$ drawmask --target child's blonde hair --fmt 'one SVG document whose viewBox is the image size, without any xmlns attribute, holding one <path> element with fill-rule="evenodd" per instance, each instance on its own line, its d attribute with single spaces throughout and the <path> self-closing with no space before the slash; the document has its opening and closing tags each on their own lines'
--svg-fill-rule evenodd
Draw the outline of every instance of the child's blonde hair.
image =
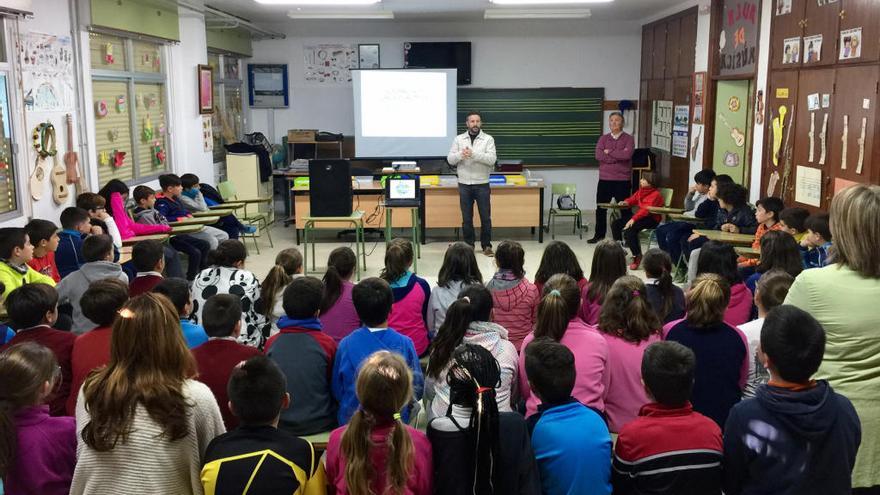
<svg viewBox="0 0 880 495">
<path fill-rule="evenodd" d="M 264 279 L 260 286 L 260 292 L 261 308 L 262 312 L 267 318 L 271 318 L 275 303 L 278 293 L 284 289 L 292 281 L 292 277 L 302 268 L 303 262 L 303 257 L 297 248 L 287 248 L 278 253 L 275 260 L 275 264 Z"/>
<path fill-rule="evenodd" d="M 706 327 L 723 322 L 724 317 L 730 298 L 730 286 L 724 278 L 714 273 L 705 273 L 696 278 L 692 287 L 687 296 L 687 321 L 694 326 Z"/>
</svg>

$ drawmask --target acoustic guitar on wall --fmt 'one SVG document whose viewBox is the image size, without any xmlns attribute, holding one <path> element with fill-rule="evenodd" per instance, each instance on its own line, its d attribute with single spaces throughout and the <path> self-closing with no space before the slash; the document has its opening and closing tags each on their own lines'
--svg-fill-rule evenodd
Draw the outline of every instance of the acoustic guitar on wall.
<svg viewBox="0 0 880 495">
<path fill-rule="evenodd" d="M 728 129 L 730 131 L 730 135 L 734 142 L 737 147 L 743 147 L 745 142 L 745 136 L 739 128 L 731 126 L 724 115 L 722 113 L 718 113 L 718 118 Z"/>
<path fill-rule="evenodd" d="M 63 204 L 67 199 L 69 195 L 69 190 L 67 182 L 68 176 L 67 170 L 58 159 L 57 153 L 53 158 L 54 162 L 50 177 L 53 189 L 52 197 L 56 204 Z"/>
</svg>

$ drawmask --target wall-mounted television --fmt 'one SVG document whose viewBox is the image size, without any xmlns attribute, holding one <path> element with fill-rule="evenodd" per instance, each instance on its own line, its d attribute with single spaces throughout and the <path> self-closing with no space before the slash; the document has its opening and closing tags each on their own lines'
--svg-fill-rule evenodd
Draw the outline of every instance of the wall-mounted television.
<svg viewBox="0 0 880 495">
<path fill-rule="evenodd" d="M 288 64 L 248 64 L 249 105 L 253 108 L 287 108 L 289 104 Z"/>
<path fill-rule="evenodd" d="M 452 68 L 457 69 L 457 85 L 471 85 L 471 42 L 405 42 L 404 47 L 404 68 Z"/>
</svg>

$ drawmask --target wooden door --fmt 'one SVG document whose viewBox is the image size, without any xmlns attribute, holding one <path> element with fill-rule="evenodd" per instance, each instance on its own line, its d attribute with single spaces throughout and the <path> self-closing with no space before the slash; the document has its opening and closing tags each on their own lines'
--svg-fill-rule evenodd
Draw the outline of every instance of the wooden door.
<svg viewBox="0 0 880 495">
<path fill-rule="evenodd" d="M 798 82 L 798 71 L 776 71 L 770 73 L 768 90 L 765 96 L 766 101 L 764 117 L 764 123 L 765 132 L 761 189 L 761 196 L 779 196 L 781 189 L 781 179 L 784 168 L 784 159 L 785 149 L 793 144 L 793 132 L 789 132 L 790 125 L 793 121 L 797 109 L 795 103 L 799 101 Z M 784 118 L 780 119 L 782 113 L 782 107 L 785 107 Z"/>
<path fill-rule="evenodd" d="M 650 144 L 650 137 L 649 137 L 651 117 L 651 111 L 652 107 L 648 95 L 648 80 L 643 80 L 640 84 L 639 104 L 638 111 L 639 116 L 638 129 L 638 139 L 639 147 L 648 147 Z"/>
<path fill-rule="evenodd" d="M 652 50 L 653 36 L 653 28 L 646 26 L 642 29 L 641 73 L 641 80 L 650 79 L 652 76 L 652 60 L 653 54 Z"/>
<path fill-rule="evenodd" d="M 785 40 L 803 36 L 802 22 L 804 18 L 805 2 L 810 1 L 814 2 L 818 0 L 773 0 L 771 43 L 770 55 L 771 55 L 770 68 L 774 69 L 798 67 L 800 63 L 786 62 L 785 53 Z M 791 10 L 787 13 L 781 8 L 785 5 L 790 5 Z"/>
<path fill-rule="evenodd" d="M 690 77 L 694 71 L 697 27 L 697 12 L 684 16 L 680 20 L 679 54 L 678 57 L 678 69 L 677 73 L 679 77 Z"/>
<path fill-rule="evenodd" d="M 856 58 L 851 58 L 839 61 L 846 63 L 872 62 L 880 59 L 880 6 L 876 0 L 841 0 L 841 12 L 839 28 L 842 34 L 851 29 L 861 29 L 858 45 L 860 45 L 860 56 Z M 856 37 L 843 35 L 840 40 L 840 46 L 845 49 L 844 41 L 847 37 L 851 40 Z"/>
<path fill-rule="evenodd" d="M 834 64 L 837 58 L 837 46 L 840 2 L 829 3 L 814 0 L 806 2 L 804 24 L 803 57 L 803 66 L 822 66 Z"/>
<path fill-rule="evenodd" d="M 670 155 L 668 169 L 663 172 L 664 187 L 668 187 L 673 189 L 673 205 L 680 205 L 688 190 L 690 177 L 690 161 L 688 157 L 678 157 Z M 692 81 L 691 77 L 681 77 L 674 80 L 674 91 L 673 100 L 675 106 L 686 105 L 689 107 L 689 123 L 692 119 L 691 94 Z M 691 130 L 689 124 L 688 133 L 688 141 L 690 144 L 690 136 Z"/>
<path fill-rule="evenodd" d="M 866 183 L 875 181 L 877 174 L 877 164 L 873 162 L 878 97 L 877 86 L 880 79 L 880 68 L 875 66 L 837 68 L 835 91 L 833 97 L 833 122 L 828 138 L 830 146 L 830 154 L 828 162 L 828 176 L 823 196 L 825 200 L 823 206 L 827 207 L 835 190 L 852 182 Z M 847 135 L 846 143 L 843 142 L 844 130 L 844 116 L 848 117 Z M 844 146 L 846 150 L 846 163 L 843 159 Z M 864 132 L 864 143 L 860 142 Z"/>
<path fill-rule="evenodd" d="M 680 50 L 681 46 L 680 41 L 680 17 L 667 22 L 666 26 L 666 37 L 664 73 L 664 77 L 668 79 L 678 76 L 678 62 L 681 54 Z"/>
<path fill-rule="evenodd" d="M 719 80 L 716 85 L 715 116 L 715 124 L 713 144 L 713 167 L 716 173 L 730 175 L 736 183 L 748 185 L 748 162 L 751 132 L 750 127 L 749 103 L 751 98 L 751 80 Z"/>
<path fill-rule="evenodd" d="M 652 77 L 655 79 L 660 79 L 664 78 L 666 41 L 666 24 L 662 23 L 655 26 L 653 30 L 653 47 L 652 45 L 653 58 L 652 65 L 653 63 Z"/>
<path fill-rule="evenodd" d="M 823 183 L 827 180 L 828 156 L 824 165 L 819 163 L 821 156 L 820 135 L 825 113 L 834 113 L 834 99 L 830 97 L 834 90 L 835 73 L 833 69 L 800 71 L 798 86 L 798 98 L 796 102 L 795 123 L 793 129 L 793 140 L 794 144 L 791 167 L 786 162 L 783 166 L 782 183 L 785 189 L 785 199 L 787 203 L 807 208 L 814 211 L 821 207 L 821 203 L 817 205 L 812 205 L 798 200 L 796 193 L 797 186 L 798 168 L 817 169 L 821 170 L 821 179 Z M 820 108 L 810 111 L 808 102 L 812 95 L 818 100 Z M 824 95 L 829 95 L 829 107 L 821 109 L 821 105 Z M 826 135 L 827 141 L 832 139 Z"/>
</svg>

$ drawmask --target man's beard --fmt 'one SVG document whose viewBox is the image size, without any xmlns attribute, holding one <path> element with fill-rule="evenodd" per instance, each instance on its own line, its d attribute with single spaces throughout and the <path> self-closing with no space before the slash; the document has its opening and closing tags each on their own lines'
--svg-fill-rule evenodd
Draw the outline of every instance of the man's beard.
<svg viewBox="0 0 880 495">
<path fill-rule="evenodd" d="M 468 130 L 471 135 L 476 135 L 480 133 L 480 127 L 472 127 L 474 128 L 469 128 Z"/>
</svg>

